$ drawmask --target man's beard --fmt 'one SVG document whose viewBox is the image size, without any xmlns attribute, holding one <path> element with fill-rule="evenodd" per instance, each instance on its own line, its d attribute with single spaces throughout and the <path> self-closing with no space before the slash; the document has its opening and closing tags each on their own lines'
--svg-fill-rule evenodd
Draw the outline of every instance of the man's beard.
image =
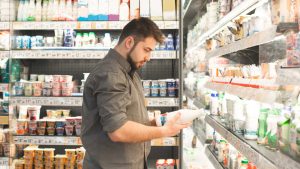
<svg viewBox="0 0 300 169">
<path fill-rule="evenodd" d="M 138 68 L 134 61 L 133 60 L 131 54 L 133 52 L 131 52 L 127 54 L 127 60 L 131 67 L 131 71 L 136 71 Z"/>
</svg>

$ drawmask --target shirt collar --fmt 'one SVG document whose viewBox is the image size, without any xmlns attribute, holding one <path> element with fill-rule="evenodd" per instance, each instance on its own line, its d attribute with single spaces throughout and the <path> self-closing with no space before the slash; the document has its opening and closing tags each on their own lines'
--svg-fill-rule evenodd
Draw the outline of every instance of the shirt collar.
<svg viewBox="0 0 300 169">
<path fill-rule="evenodd" d="M 114 49 L 110 49 L 108 53 L 105 58 L 106 59 L 111 59 L 115 60 L 120 64 L 122 68 L 124 68 L 127 73 L 131 73 L 131 66 L 127 60 L 119 53 L 115 50 Z"/>
</svg>

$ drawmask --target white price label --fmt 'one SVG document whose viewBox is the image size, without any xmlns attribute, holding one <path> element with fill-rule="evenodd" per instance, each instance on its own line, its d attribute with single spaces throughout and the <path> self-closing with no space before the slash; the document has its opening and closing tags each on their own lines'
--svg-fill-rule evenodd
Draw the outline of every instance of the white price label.
<svg viewBox="0 0 300 169">
<path fill-rule="evenodd" d="M 80 29 L 91 29 L 92 25 L 91 22 L 80 22 Z"/>
<path fill-rule="evenodd" d="M 179 27 L 179 22 L 175 21 L 164 21 L 164 28 L 167 29 L 178 29 Z"/>
<path fill-rule="evenodd" d="M 9 30 L 10 28 L 9 22 L 0 22 L 0 30 Z"/>
<path fill-rule="evenodd" d="M 9 158 L 7 157 L 0 157 L 0 166 L 7 166 L 9 165 Z M 0 167 L 0 168 L 1 168 L 2 167 Z"/>
<path fill-rule="evenodd" d="M 108 22 L 96 22 L 95 29 L 108 29 Z"/>
</svg>

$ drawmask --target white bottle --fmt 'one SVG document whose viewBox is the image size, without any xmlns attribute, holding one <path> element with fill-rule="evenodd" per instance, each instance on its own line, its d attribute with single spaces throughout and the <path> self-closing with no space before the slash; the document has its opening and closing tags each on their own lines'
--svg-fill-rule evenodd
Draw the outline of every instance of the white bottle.
<svg viewBox="0 0 300 169">
<path fill-rule="evenodd" d="M 216 115 L 214 116 L 218 115 L 219 105 L 218 99 L 218 95 L 217 93 L 213 93 L 211 94 L 210 107 L 210 114 L 212 115 Z"/>
<path fill-rule="evenodd" d="M 36 20 L 35 15 L 36 17 L 36 11 L 35 0 L 30 0 L 29 7 L 30 8 L 26 8 L 24 9 L 28 10 L 28 16 L 27 20 L 31 21 L 35 21 Z"/>
<path fill-rule="evenodd" d="M 54 7 L 54 0 L 49 0 L 47 11 L 47 20 L 50 21 L 54 20 L 54 16 L 55 12 Z"/>
<path fill-rule="evenodd" d="M 58 20 L 64 21 L 65 19 L 66 21 L 66 16 L 65 18 L 66 12 L 66 5 L 65 0 L 60 0 L 59 7 Z"/>
<path fill-rule="evenodd" d="M 180 113 L 180 118 L 177 122 L 177 124 L 183 124 L 191 122 L 195 119 L 200 117 L 204 113 L 203 109 L 199 110 L 192 110 L 186 109 L 182 109 L 180 110 L 171 112 L 159 115 L 158 117 L 155 117 L 156 121 L 156 125 L 159 126 L 163 126 L 168 120 L 172 119 L 176 115 L 179 113 Z"/>
<path fill-rule="evenodd" d="M 120 6 L 119 15 L 119 20 L 125 21 L 129 20 L 129 11 L 130 13 L 128 3 L 129 0 L 123 0 Z"/>
<path fill-rule="evenodd" d="M 77 0 L 74 0 L 73 4 L 72 15 L 73 20 L 77 20 L 78 16 L 78 4 Z"/>
<path fill-rule="evenodd" d="M 248 103 L 247 101 L 245 112 L 246 110 L 246 118 L 245 129 L 245 133 L 244 135 L 245 139 L 254 140 L 258 139 L 257 138 L 258 120 L 260 112 L 260 104 L 258 102 L 254 101 L 249 101 Z"/>
<path fill-rule="evenodd" d="M 82 40 L 82 34 L 81 33 L 77 33 L 76 35 L 75 42 L 75 47 L 79 47 L 78 48 L 82 47 L 82 42 L 83 38 Z"/>
<path fill-rule="evenodd" d="M 65 18 L 66 16 L 66 20 L 73 20 L 72 17 L 72 9 L 73 11 L 72 7 L 73 9 L 72 4 L 72 0 L 67 0 L 66 5 L 66 13 Z"/>
<path fill-rule="evenodd" d="M 22 11 L 23 14 L 22 15 L 23 18 L 22 21 L 27 21 L 27 19 L 29 16 L 29 9 L 28 11 L 29 7 L 29 0 L 25 0 L 24 3 Z"/>
<path fill-rule="evenodd" d="M 104 48 L 110 48 L 111 46 L 111 38 L 110 33 L 105 33 L 105 36 L 103 40 L 104 46 Z"/>
<path fill-rule="evenodd" d="M 25 1 L 24 0 L 20 0 L 19 7 L 18 5 L 18 10 L 17 21 L 23 21 L 23 11 L 25 3 Z"/>
<path fill-rule="evenodd" d="M 41 21 L 42 19 L 42 9 L 41 0 L 37 0 L 36 3 L 36 10 L 35 15 L 36 21 Z"/>
<path fill-rule="evenodd" d="M 43 1 L 42 12 L 42 21 L 46 21 L 49 19 L 47 17 L 48 13 L 48 9 L 49 1 Z"/>
<path fill-rule="evenodd" d="M 53 20 L 57 21 L 59 18 L 59 11 L 60 13 L 59 6 L 59 0 L 54 0 L 53 4 L 53 8 L 50 9 L 53 13 L 52 14 L 52 20 Z M 49 8 L 47 9 L 49 10 Z"/>
</svg>

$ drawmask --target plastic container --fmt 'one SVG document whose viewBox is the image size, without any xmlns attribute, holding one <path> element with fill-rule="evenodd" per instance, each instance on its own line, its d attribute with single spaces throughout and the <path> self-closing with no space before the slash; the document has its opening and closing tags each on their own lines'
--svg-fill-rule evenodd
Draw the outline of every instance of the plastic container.
<svg viewBox="0 0 300 169">
<path fill-rule="evenodd" d="M 52 94 L 52 89 L 46 89 L 46 88 L 42 90 L 42 95 L 45 96 L 51 96 Z"/>
<path fill-rule="evenodd" d="M 55 128 L 53 127 L 47 127 L 47 134 L 50 136 L 54 136 L 55 134 Z"/>
<path fill-rule="evenodd" d="M 64 127 L 66 125 L 66 121 L 56 121 L 56 127 Z"/>
<path fill-rule="evenodd" d="M 33 121 L 39 120 L 40 116 L 40 110 L 41 106 L 31 106 L 27 108 L 27 112 L 29 116 L 29 118 L 32 122 Z"/>
<path fill-rule="evenodd" d="M 66 135 L 68 136 L 72 136 L 74 132 L 74 126 L 72 125 L 66 125 L 65 127 Z"/>
<path fill-rule="evenodd" d="M 216 116 L 220 114 L 218 112 L 219 108 L 218 95 L 217 93 L 213 93 L 211 94 L 210 109 L 210 113 L 211 115 L 215 115 Z"/>
<path fill-rule="evenodd" d="M 75 129 L 76 135 L 79 136 L 81 135 L 81 126 L 77 125 L 76 124 Z"/>
<path fill-rule="evenodd" d="M 27 120 L 17 120 L 17 132 L 16 130 L 17 135 L 23 135 L 27 134 L 28 126 Z"/>
<path fill-rule="evenodd" d="M 55 126 L 56 121 L 52 120 L 48 120 L 47 123 L 47 127 L 51 127 L 54 128 Z"/>
<path fill-rule="evenodd" d="M 74 126 L 75 124 L 76 119 L 73 117 L 70 117 L 66 118 L 66 125 L 69 126 Z"/>
<path fill-rule="evenodd" d="M 46 127 L 38 127 L 37 130 L 37 134 L 41 136 L 44 136 L 46 131 Z"/>
<path fill-rule="evenodd" d="M 183 124 L 191 122 L 195 119 L 200 117 L 203 113 L 203 110 L 196 110 L 182 109 L 180 110 L 171 112 L 163 114 L 160 115 L 155 118 L 157 126 L 163 126 L 168 120 L 173 118 L 176 114 L 180 113 L 181 114 L 180 119 L 176 122 L 179 124 Z"/>
<path fill-rule="evenodd" d="M 62 110 L 63 116 L 65 117 L 69 117 L 70 115 L 70 110 Z"/>
<path fill-rule="evenodd" d="M 33 89 L 33 96 L 37 97 L 42 96 L 42 89 Z"/>
<path fill-rule="evenodd" d="M 74 90 L 70 89 L 63 89 L 62 92 L 62 96 L 72 96 L 72 91 Z"/>
<path fill-rule="evenodd" d="M 60 82 L 61 76 L 62 75 L 53 75 L 53 82 Z"/>
<path fill-rule="evenodd" d="M 56 130 L 56 135 L 59 136 L 63 136 L 64 134 L 64 127 L 57 127 Z"/>
</svg>

